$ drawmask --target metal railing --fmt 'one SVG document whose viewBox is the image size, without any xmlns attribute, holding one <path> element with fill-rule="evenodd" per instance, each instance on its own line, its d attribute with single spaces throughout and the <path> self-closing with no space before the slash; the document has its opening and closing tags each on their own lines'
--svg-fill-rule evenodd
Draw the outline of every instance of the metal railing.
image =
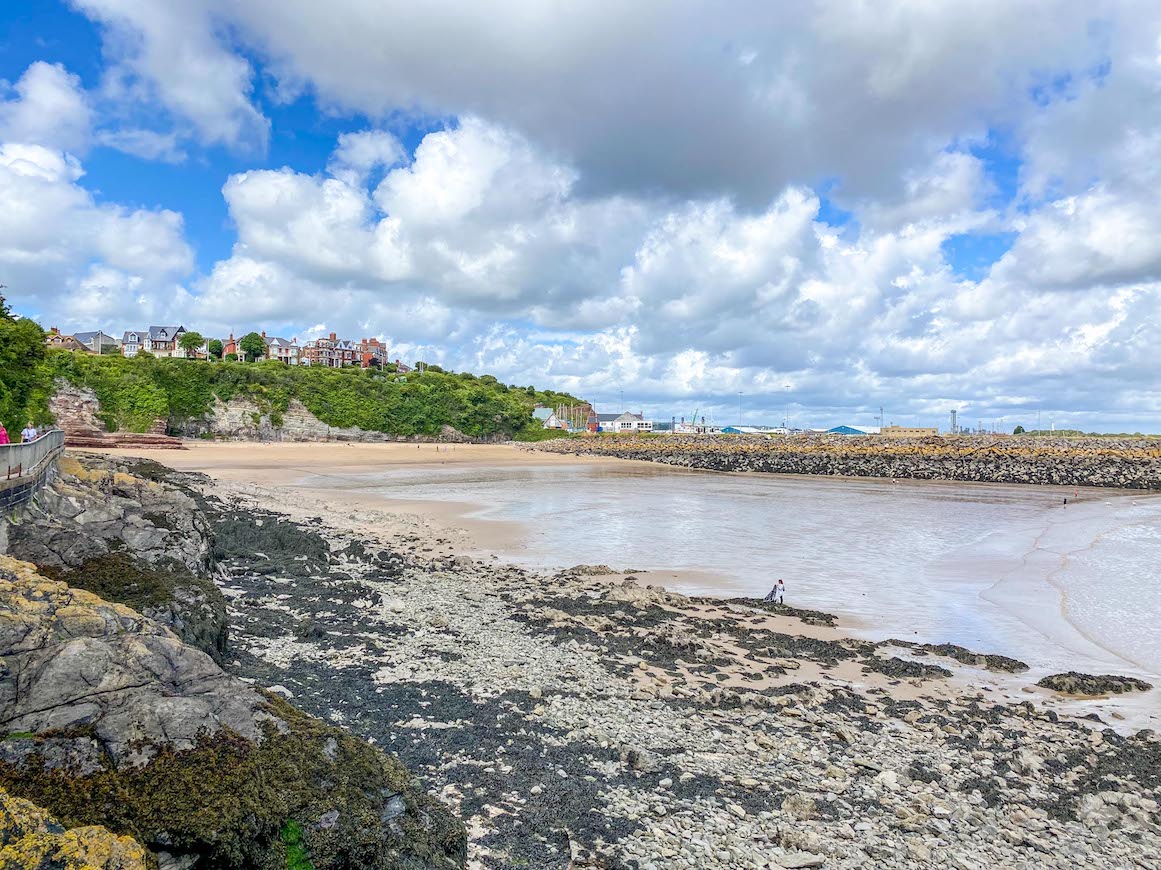
<svg viewBox="0 0 1161 870">
<path fill-rule="evenodd" d="M 26 443 L 13 443 L 0 446 L 0 470 L 6 470 L 4 480 L 9 481 L 25 478 L 35 478 L 64 450 L 64 432 L 59 429 L 52 429 L 45 432 L 33 441 Z"/>
</svg>

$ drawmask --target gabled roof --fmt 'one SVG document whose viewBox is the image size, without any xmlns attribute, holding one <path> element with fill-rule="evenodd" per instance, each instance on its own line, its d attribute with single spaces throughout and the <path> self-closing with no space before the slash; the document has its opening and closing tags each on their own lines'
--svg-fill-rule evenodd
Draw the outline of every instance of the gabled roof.
<svg viewBox="0 0 1161 870">
<path fill-rule="evenodd" d="M 598 413 L 596 415 L 598 423 L 609 422 L 615 421 L 617 419 L 621 416 L 620 414 Z"/>
<path fill-rule="evenodd" d="M 626 411 L 613 419 L 616 421 L 624 421 L 628 422 L 630 421 L 641 422 L 645 421 L 643 415 Z"/>
<path fill-rule="evenodd" d="M 148 330 L 128 330 L 123 333 L 123 343 L 131 343 L 130 336 L 135 336 L 138 341 L 148 336 L 149 332 Z"/>
<path fill-rule="evenodd" d="M 535 408 L 532 413 L 535 419 L 545 421 L 549 419 L 553 414 L 553 409 L 545 407 L 543 408 Z"/>
<path fill-rule="evenodd" d="M 97 331 L 80 332 L 72 334 L 76 339 L 82 343 L 87 344 L 97 338 L 104 338 L 115 342 L 115 338 L 99 330 Z"/>
<path fill-rule="evenodd" d="M 159 340 L 168 341 L 174 339 L 179 332 L 185 332 L 184 326 L 150 326 L 148 332 L 150 340 L 154 341 Z"/>
<path fill-rule="evenodd" d="M 265 342 L 268 347 L 296 347 L 298 345 L 280 337 L 266 337 Z"/>
</svg>

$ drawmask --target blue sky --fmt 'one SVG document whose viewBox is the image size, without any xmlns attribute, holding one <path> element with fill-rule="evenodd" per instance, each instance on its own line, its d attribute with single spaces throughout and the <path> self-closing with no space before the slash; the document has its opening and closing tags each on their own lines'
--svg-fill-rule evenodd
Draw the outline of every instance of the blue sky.
<svg viewBox="0 0 1161 870">
<path fill-rule="evenodd" d="M 304 0 L 138 4 L 122 0 L 6 4 L 0 15 L 0 190 L 10 207 L 0 219 L 0 277 L 18 310 L 65 329 L 120 329 L 176 320 L 210 334 L 257 327 L 303 338 L 322 331 L 383 337 L 400 355 L 567 389 L 667 416 L 698 404 L 729 420 L 741 391 L 746 420 L 780 419 L 787 390 L 802 422 L 870 422 L 881 403 L 901 422 L 942 421 L 953 406 L 967 419 L 1025 419 L 1034 407 L 1068 425 L 1109 430 L 1161 429 L 1161 397 L 1143 336 L 1157 325 L 1161 245 L 1155 196 L 1158 11 L 1147 4 L 1050 2 L 1039 17 L 1005 2 L 876 16 L 859 4 L 806 3 L 795 13 L 760 3 L 739 2 L 724 12 L 707 4 L 609 3 L 535 9 L 503 2 L 487 11 L 441 0 L 424 7 L 342 0 L 323 8 Z"/>
</svg>

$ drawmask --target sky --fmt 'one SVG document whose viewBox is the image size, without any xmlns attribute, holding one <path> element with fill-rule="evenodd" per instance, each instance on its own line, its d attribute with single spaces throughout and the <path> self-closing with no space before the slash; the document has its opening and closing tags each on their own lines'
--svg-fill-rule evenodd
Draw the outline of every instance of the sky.
<svg viewBox="0 0 1161 870">
<path fill-rule="evenodd" d="M 182 0 L 38 0 L 0 5 L 0 284 L 17 312 L 66 331 L 181 325 L 212 337 L 255 330 L 302 340 L 327 333 L 387 340 L 391 356 L 573 392 L 608 411 L 641 410 L 657 418 L 708 414 L 721 423 L 872 424 L 945 425 L 953 408 L 967 424 L 1161 432 L 1161 187 L 1161 3 L 1056 0 L 736 2 L 590 0 L 402 3 L 391 0 Z"/>
</svg>

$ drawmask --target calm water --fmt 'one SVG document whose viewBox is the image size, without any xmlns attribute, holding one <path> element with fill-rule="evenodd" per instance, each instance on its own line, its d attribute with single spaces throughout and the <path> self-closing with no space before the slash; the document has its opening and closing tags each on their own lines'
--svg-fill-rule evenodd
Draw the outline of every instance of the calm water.
<svg viewBox="0 0 1161 870">
<path fill-rule="evenodd" d="M 629 465 L 560 464 L 519 468 L 469 469 L 403 469 L 350 479 L 350 484 L 388 498 L 471 503 L 471 517 L 516 522 L 520 531 L 503 558 L 533 567 L 558 568 L 583 563 L 657 571 L 649 580 L 689 593 L 764 595 L 779 576 L 787 582 L 787 603 L 838 613 L 857 631 L 874 638 L 893 636 L 933 642 L 953 641 L 982 651 L 1005 653 L 1027 661 L 1036 673 L 1067 667 L 1161 674 L 1161 573 L 1161 496 L 1082 490 L 1079 504 L 1066 489 L 696 473 Z M 664 576 L 665 570 L 699 572 L 678 581 Z"/>
</svg>

